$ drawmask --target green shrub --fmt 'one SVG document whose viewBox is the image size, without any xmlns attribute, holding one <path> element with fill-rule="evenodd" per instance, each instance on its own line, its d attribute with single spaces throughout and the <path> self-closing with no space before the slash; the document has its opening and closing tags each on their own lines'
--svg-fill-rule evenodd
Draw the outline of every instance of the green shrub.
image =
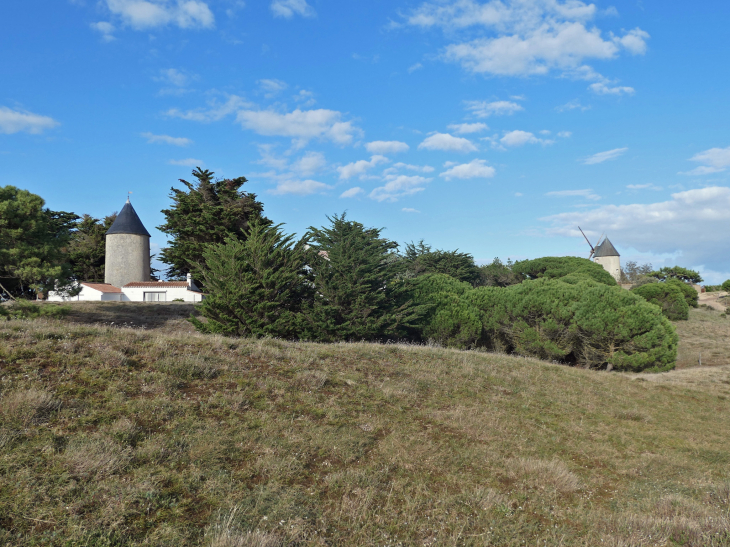
<svg viewBox="0 0 730 547">
<path fill-rule="evenodd" d="M 640 296 L 650 303 L 659 307 L 665 317 L 671 320 L 687 320 L 689 316 L 689 306 L 681 289 L 674 283 L 652 283 L 632 288 L 630 292 Z"/>
<path fill-rule="evenodd" d="M 406 250 L 403 257 L 407 264 L 408 271 L 415 276 L 427 274 L 446 274 L 460 281 L 464 281 L 475 285 L 480 283 L 480 271 L 474 262 L 473 256 L 467 253 L 462 253 L 458 251 L 433 250 L 421 240 L 418 244 L 410 243 L 406 244 Z"/>
<path fill-rule="evenodd" d="M 730 279 L 725 281 L 721 284 L 721 289 L 724 291 L 730 292 Z"/>
<path fill-rule="evenodd" d="M 617 287 L 599 283 L 582 274 L 572 274 L 558 279 L 542 278 L 503 288 L 487 287 L 472 288 L 445 275 L 426 275 L 411 281 L 411 295 L 416 302 L 430 306 L 422 326 L 422 338 L 435 340 L 445 346 L 465 348 L 476 347 L 595 368 L 611 367 L 618 370 L 637 371 L 647 370 L 658 371 L 674 368 L 678 339 L 674 328 L 657 307 L 649 304 L 643 298 Z"/>
<path fill-rule="evenodd" d="M 421 332 L 419 336 L 423 341 L 430 340 L 446 347 L 470 348 L 476 345 L 482 334 L 482 324 L 479 310 L 472 305 L 463 297 L 473 290 L 469 283 L 460 281 L 446 274 L 427 274 L 409 281 L 409 295 L 414 301 L 423 305 L 425 314 L 422 320 Z"/>
<path fill-rule="evenodd" d="M 574 274 L 586 276 L 597 282 L 607 285 L 613 286 L 617 284 L 613 277 L 600 265 L 587 259 L 575 257 L 544 257 L 539 259 L 519 261 L 513 265 L 512 271 L 529 279 L 550 278 L 559 278 Z"/>
<path fill-rule="evenodd" d="M 618 370 L 668 370 L 674 367 L 678 339 L 672 325 L 661 316 L 659 310 L 627 291 L 585 279 L 558 279 L 546 279 L 531 281 L 482 296 L 481 306 L 485 314 L 485 335 L 492 347 L 544 359 L 556 360 L 593 368 L 601 368 L 609 365 Z"/>
<path fill-rule="evenodd" d="M 678 288 L 682 293 L 688 305 L 697 309 L 698 305 L 699 294 L 693 286 L 687 283 L 683 282 L 676 278 L 669 278 L 665 283 L 669 284 Z"/>
<path fill-rule="evenodd" d="M 61 318 L 67 315 L 70 311 L 70 306 L 60 306 L 49 304 L 38 304 L 25 300 L 15 300 L 12 304 L 4 306 L 0 306 L 0 316 L 21 319 L 33 319 L 41 317 L 56 318 Z"/>
<path fill-rule="evenodd" d="M 678 266 L 672 267 L 664 267 L 659 270 L 651 272 L 648 275 L 662 281 L 673 278 L 678 279 L 684 282 L 696 284 L 701 283 L 703 280 L 698 271 L 691 270 Z"/>
<path fill-rule="evenodd" d="M 312 295 L 305 264 L 303 244 L 293 244 L 293 236 L 285 236 L 278 226 L 270 226 L 257 222 L 251 225 L 245 240 L 230 238 L 223 244 L 208 245 L 203 252 L 204 264 L 198 270 L 198 275 L 203 278 L 206 289 L 206 297 L 197 308 L 207 321 L 203 322 L 193 316 L 190 320 L 201 332 L 216 333 L 232 336 L 269 336 L 289 338 L 297 337 L 300 329 L 302 304 Z"/>
</svg>

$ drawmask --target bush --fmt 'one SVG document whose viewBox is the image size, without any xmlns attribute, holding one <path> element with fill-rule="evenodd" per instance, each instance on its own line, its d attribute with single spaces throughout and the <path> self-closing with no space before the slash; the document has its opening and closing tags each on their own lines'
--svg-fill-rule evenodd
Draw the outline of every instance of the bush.
<svg viewBox="0 0 730 547">
<path fill-rule="evenodd" d="M 481 287 L 473 289 L 466 284 L 441 275 L 424 276 L 411 281 L 411 293 L 415 301 L 430 306 L 422 326 L 422 335 L 446 346 L 466 348 L 479 347 L 593 368 L 611 368 L 636 372 L 644 370 L 659 371 L 674 368 L 678 339 L 673 327 L 656 306 L 650 305 L 642 298 L 618 287 L 595 282 L 583 274 L 572 274 L 558 279 L 544 278 L 506 287 Z"/>
<path fill-rule="evenodd" d="M 61 318 L 67 315 L 70 311 L 70 306 L 60 306 L 49 304 L 38 304 L 25 300 L 15 300 L 12 304 L 4 306 L 0 305 L 0 317 L 4 316 L 9 318 L 24 319 L 33 319 L 41 317 L 56 318 Z"/>
<path fill-rule="evenodd" d="M 501 262 L 500 258 L 495 258 L 492 263 L 485 265 L 479 266 L 480 278 L 478 285 L 483 286 L 489 286 L 504 287 L 520 283 L 525 279 L 522 274 L 513 271 L 514 264 L 508 259 L 506 264 Z"/>
<path fill-rule="evenodd" d="M 673 278 L 678 279 L 684 282 L 696 284 L 701 283 L 703 280 L 699 273 L 696 271 L 677 266 L 672 267 L 665 267 L 650 273 L 648 275 L 662 281 Z"/>
<path fill-rule="evenodd" d="M 544 257 L 532 260 L 519 261 L 514 264 L 512 271 L 522 275 L 529 279 L 550 278 L 559 278 L 573 274 L 577 274 L 585 276 L 599 283 L 611 286 L 615 286 L 617 284 L 613 277 L 600 265 L 587 259 L 575 257 Z"/>
<path fill-rule="evenodd" d="M 469 348 L 476 346 L 482 334 L 482 324 L 479 310 L 472 305 L 463 297 L 473 290 L 469 283 L 462 282 L 446 274 L 427 274 L 414 279 L 409 282 L 409 293 L 414 302 L 424 305 L 424 315 L 420 332 L 417 336 L 423 341 L 429 340 L 446 347 Z"/>
<path fill-rule="evenodd" d="M 480 271 L 474 262 L 473 256 L 467 253 L 457 251 L 433 250 L 421 240 L 418 244 L 410 243 L 406 245 L 406 251 L 404 257 L 408 264 L 408 270 L 412 275 L 417 276 L 428 274 L 446 274 L 460 281 L 464 281 L 475 285 L 479 283 L 480 277 Z"/>
<path fill-rule="evenodd" d="M 566 282 L 561 279 L 541 279 L 474 296 L 484 315 L 485 337 L 492 348 L 545 359 L 562 361 L 592 368 L 600 368 L 610 365 L 613 369 L 634 371 L 651 370 L 658 371 L 674 368 L 678 339 L 673 327 L 662 315 L 656 307 L 647 305 L 641 298 L 622 289 L 574 277 Z"/>
<path fill-rule="evenodd" d="M 652 283 L 632 288 L 630 292 L 640 296 L 650 303 L 659 307 L 665 317 L 671 320 L 687 320 L 689 316 L 689 306 L 681 288 L 674 283 L 665 282 L 667 283 Z"/>
<path fill-rule="evenodd" d="M 688 305 L 691 307 L 697 308 L 698 306 L 699 294 L 695 288 L 691 285 L 687 283 L 683 282 L 676 278 L 669 278 L 665 283 L 669 284 L 678 288 L 682 293 Z"/>
<path fill-rule="evenodd" d="M 724 291 L 730 292 L 730 279 L 725 281 L 721 284 L 721 289 Z"/>
<path fill-rule="evenodd" d="M 285 236 L 278 226 L 269 226 L 258 222 L 251 225 L 245 240 L 230 237 L 225 243 L 208 245 L 203 252 L 204 265 L 200 266 L 197 273 L 203 278 L 207 293 L 206 297 L 197 308 L 207 321 L 203 322 L 192 316 L 190 320 L 199 331 L 235 336 L 249 335 L 294 338 L 298 336 L 302 319 L 301 314 L 302 303 L 311 298 L 311 288 L 308 283 L 308 274 L 305 268 L 305 252 L 302 243 L 294 244 L 291 236 Z"/>
</svg>

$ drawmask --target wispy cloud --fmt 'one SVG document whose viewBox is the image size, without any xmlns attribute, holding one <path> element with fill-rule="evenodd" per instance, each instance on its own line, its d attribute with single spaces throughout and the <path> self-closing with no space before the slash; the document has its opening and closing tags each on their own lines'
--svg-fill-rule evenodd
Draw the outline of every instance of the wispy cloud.
<svg viewBox="0 0 730 547">
<path fill-rule="evenodd" d="M 364 193 L 363 189 L 359 187 L 353 187 L 343 192 L 340 196 L 340 198 L 350 198 L 355 197 Z"/>
<path fill-rule="evenodd" d="M 386 176 L 386 184 L 371 191 L 369 197 L 379 202 L 386 201 L 394 202 L 403 197 L 415 194 L 423 191 L 425 187 L 432 179 L 419 176 L 396 175 Z"/>
<path fill-rule="evenodd" d="M 190 168 L 203 166 L 204 162 L 202 160 L 191 158 L 175 160 L 169 160 L 168 164 L 179 166 L 191 167 Z"/>
<path fill-rule="evenodd" d="M 546 196 L 555 197 L 580 197 L 594 201 L 602 198 L 593 191 L 594 190 L 588 189 L 580 189 L 578 190 L 574 190 L 552 191 L 545 194 Z"/>
<path fill-rule="evenodd" d="M 270 6 L 274 16 L 289 19 L 296 15 L 308 18 L 314 17 L 316 14 L 315 10 L 308 4 L 306 0 L 273 0 Z"/>
<path fill-rule="evenodd" d="M 215 18 L 207 3 L 199 0 L 179 0 L 172 2 L 165 0 L 105 0 L 105 4 L 110 12 L 121 20 L 124 25 L 139 30 L 145 30 L 169 25 L 173 25 L 184 29 L 195 28 L 212 28 L 215 24 Z"/>
<path fill-rule="evenodd" d="M 628 147 L 622 147 L 624 148 L 619 148 L 597 153 L 589 157 L 582 160 L 582 163 L 588 165 L 598 164 L 610 160 L 617 158 L 624 154 L 628 149 Z"/>
<path fill-rule="evenodd" d="M 494 115 L 510 115 L 516 112 L 523 111 L 524 109 L 520 104 L 510 101 L 499 100 L 501 101 L 465 101 L 466 109 L 470 111 L 479 118 L 485 118 Z"/>
<path fill-rule="evenodd" d="M 477 133 L 489 129 L 487 125 L 483 123 L 463 123 L 459 124 L 450 124 L 447 128 L 458 134 L 468 134 Z"/>
<path fill-rule="evenodd" d="M 40 134 L 47 130 L 57 127 L 60 123 L 52 118 L 23 110 L 14 110 L 7 107 L 0 107 L 0 133 L 11 134 L 22 132 L 33 134 Z"/>
<path fill-rule="evenodd" d="M 187 138 L 179 137 L 173 137 L 166 135 L 156 135 L 149 132 L 145 132 L 140 135 L 146 139 L 149 144 L 168 144 L 182 147 L 187 146 L 193 143 L 193 141 Z"/>
<path fill-rule="evenodd" d="M 387 158 L 381 155 L 373 155 L 370 160 L 360 160 L 337 168 L 340 180 L 346 180 L 353 177 L 363 175 L 369 170 L 380 164 L 390 162 Z"/>
<path fill-rule="evenodd" d="M 366 144 L 365 147 L 367 151 L 376 154 L 394 154 L 408 151 L 410 147 L 406 143 L 398 141 L 374 141 Z"/>
<path fill-rule="evenodd" d="M 495 169 L 487 164 L 486 160 L 480 159 L 475 159 L 468 163 L 454 165 L 449 162 L 446 166 L 450 168 L 438 175 L 448 180 L 457 179 L 488 178 L 492 178 L 495 174 Z"/>
<path fill-rule="evenodd" d="M 730 165 L 730 147 L 725 148 L 712 148 L 694 155 L 690 160 L 702 164 L 694 169 L 680 174 L 691 175 L 704 175 L 722 172 L 726 170 Z"/>
<path fill-rule="evenodd" d="M 427 137 L 418 147 L 420 149 L 445 151 L 466 153 L 479 150 L 472 142 L 465 138 L 461 137 L 455 137 L 447 133 L 439 133 L 437 132 Z"/>
</svg>

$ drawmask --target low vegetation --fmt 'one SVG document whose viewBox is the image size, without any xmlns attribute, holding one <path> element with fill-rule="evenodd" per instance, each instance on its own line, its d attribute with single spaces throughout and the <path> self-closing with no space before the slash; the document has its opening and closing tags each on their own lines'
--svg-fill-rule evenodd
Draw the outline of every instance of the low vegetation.
<svg viewBox="0 0 730 547">
<path fill-rule="evenodd" d="M 346 343 L 326 344 L 231 338 L 196 333 L 185 319 L 192 307 L 182 304 L 78 303 L 64 318 L 6 319 L 0 322 L 0 545 L 123 546 L 446 545 L 715 546 L 730 545 L 730 369 L 726 366 L 637 375 L 606 373 L 499 354 L 394 344 Z M 721 325 L 720 313 L 699 308 L 679 331 L 698 322 Z"/>
</svg>

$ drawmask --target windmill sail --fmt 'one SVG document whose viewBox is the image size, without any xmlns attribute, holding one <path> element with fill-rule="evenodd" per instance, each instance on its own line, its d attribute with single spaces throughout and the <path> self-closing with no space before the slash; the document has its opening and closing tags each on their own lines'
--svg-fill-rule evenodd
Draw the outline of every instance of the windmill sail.
<svg viewBox="0 0 730 547">
<path fill-rule="evenodd" d="M 578 227 L 579 229 L 591 249 L 591 251 L 588 258 L 590 259 L 593 255 L 595 253 L 595 249 L 593 245 L 590 242 L 585 234 L 579 226 Z M 600 237 L 599 240 L 600 242 Z"/>
</svg>

